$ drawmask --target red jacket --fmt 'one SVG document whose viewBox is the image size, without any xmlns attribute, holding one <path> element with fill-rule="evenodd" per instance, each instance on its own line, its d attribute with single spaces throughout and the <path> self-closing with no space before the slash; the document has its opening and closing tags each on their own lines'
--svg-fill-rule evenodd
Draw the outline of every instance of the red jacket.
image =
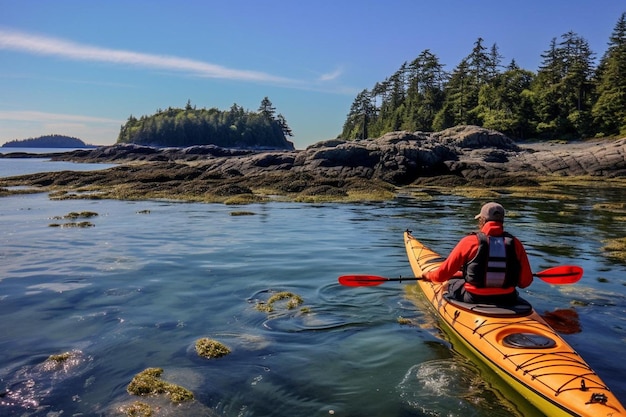
<svg viewBox="0 0 626 417">
<path fill-rule="evenodd" d="M 475 257 L 477 253 L 479 244 L 477 235 L 468 235 L 459 241 L 446 260 L 440 266 L 437 270 L 431 271 L 425 274 L 425 277 L 431 281 L 440 283 L 448 280 L 461 271 L 463 266 Z M 525 249 L 520 241 L 514 237 L 514 243 L 516 254 L 521 266 L 519 281 L 518 287 L 522 288 L 527 288 L 533 281 L 533 276 Z M 494 295 L 507 294 L 513 292 L 515 288 L 477 288 L 469 283 L 465 283 L 465 287 L 466 291 L 479 295 Z M 504 231 L 503 224 L 498 222 L 488 222 L 482 227 L 481 231 L 489 236 L 501 236 Z"/>
</svg>

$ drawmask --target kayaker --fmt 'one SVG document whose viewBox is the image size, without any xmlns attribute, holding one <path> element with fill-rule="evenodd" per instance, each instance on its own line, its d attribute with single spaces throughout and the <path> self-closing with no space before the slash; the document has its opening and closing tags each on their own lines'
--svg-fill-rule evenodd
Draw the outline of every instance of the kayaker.
<svg viewBox="0 0 626 417">
<path fill-rule="evenodd" d="M 525 288 L 532 283 L 533 277 L 526 252 L 521 242 L 516 238 L 505 231 L 503 226 L 505 213 L 503 206 L 495 202 L 491 202 L 482 206 L 480 213 L 474 217 L 478 220 L 479 232 L 471 234 L 461 239 L 444 262 L 436 269 L 425 274 L 425 278 L 431 281 L 440 283 L 448 281 L 448 294 L 454 299 L 469 303 L 506 304 L 516 303 L 518 295 L 516 287 Z"/>
</svg>

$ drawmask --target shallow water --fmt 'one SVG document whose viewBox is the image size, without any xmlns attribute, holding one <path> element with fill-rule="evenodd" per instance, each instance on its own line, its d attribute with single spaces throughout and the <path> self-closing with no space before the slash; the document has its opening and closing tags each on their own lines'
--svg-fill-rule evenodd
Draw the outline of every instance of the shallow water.
<svg viewBox="0 0 626 417">
<path fill-rule="evenodd" d="M 374 288 L 347 288 L 337 284 L 339 274 L 362 273 L 389 276 L 411 276 L 401 236 L 407 227 L 426 243 L 445 255 L 463 234 L 475 227 L 473 217 L 481 203 L 459 197 L 435 196 L 431 202 L 403 198 L 383 204 L 311 204 L 275 203 L 239 207 L 157 201 L 49 201 L 45 194 L 6 197 L 0 200 L 0 415 L 116 415 L 120 407 L 140 399 L 161 407 L 158 415 L 261 416 L 495 416 L 528 415 L 528 406 L 452 349 L 423 301 L 408 299 L 403 284 L 389 283 Z M 599 254 L 604 239 L 626 236 L 624 221 L 614 221 L 614 214 L 592 208 L 595 203 L 621 200 L 621 190 L 570 189 L 571 201 L 502 198 L 511 215 L 506 227 L 525 242 L 535 271 L 566 263 L 585 267 L 585 277 L 574 286 L 550 286 L 538 280 L 522 294 L 541 312 L 574 306 L 580 315 L 583 332 L 564 336 L 624 402 L 626 365 L 621 359 L 626 339 L 626 266 L 614 263 Z M 142 399 L 127 394 L 126 387 L 135 374 L 149 367 L 164 368 L 163 379 L 186 387 L 195 393 L 195 402 L 174 406 L 161 399 Z M 193 343 L 203 336 L 215 339 L 231 347 L 232 354 L 214 361 L 197 357 Z M 290 311 L 282 303 L 270 314 L 254 308 L 278 290 L 300 295 L 305 303 Z M 51 218 L 81 211 L 98 212 L 89 228 L 48 227 L 50 223 L 71 222 Z M 55 367 L 45 360 L 49 355 L 72 351 L 69 362 Z M 410 326 L 397 323 L 398 316 L 412 320 Z M 232 216 L 239 210 L 253 215 Z"/>
<path fill-rule="evenodd" d="M 25 160 L 20 158 L 14 159 L 0 159 L 0 177 L 8 177 L 29 174 L 35 172 L 46 172 L 71 171 L 86 171 L 104 169 L 115 166 L 114 164 L 80 163 L 69 162 L 65 161 L 53 161 L 49 158 L 33 158 Z"/>
</svg>

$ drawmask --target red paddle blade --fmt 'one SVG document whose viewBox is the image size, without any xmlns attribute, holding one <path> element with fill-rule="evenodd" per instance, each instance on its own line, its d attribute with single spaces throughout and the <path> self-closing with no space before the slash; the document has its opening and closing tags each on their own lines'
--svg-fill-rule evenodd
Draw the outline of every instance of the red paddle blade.
<svg viewBox="0 0 626 417">
<path fill-rule="evenodd" d="M 551 268 L 545 270 L 535 274 L 533 274 L 546 282 L 552 284 L 571 284 L 579 281 L 583 274 L 583 268 L 577 266 L 565 265 Z"/>
<path fill-rule="evenodd" d="M 346 275 L 338 277 L 338 280 L 341 285 L 354 287 L 367 286 L 377 286 L 389 280 L 389 279 L 380 276 L 368 275 Z"/>
</svg>

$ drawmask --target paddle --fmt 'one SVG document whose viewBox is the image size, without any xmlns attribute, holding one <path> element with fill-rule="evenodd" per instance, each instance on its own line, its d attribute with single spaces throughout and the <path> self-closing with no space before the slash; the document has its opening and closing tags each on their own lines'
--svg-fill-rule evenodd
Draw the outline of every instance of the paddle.
<svg viewBox="0 0 626 417">
<path fill-rule="evenodd" d="M 565 265 L 551 268 L 532 275 L 537 277 L 548 283 L 561 285 L 566 284 L 572 284 L 580 280 L 583 274 L 583 269 L 578 266 Z M 354 287 L 365 286 L 377 286 L 385 282 L 396 281 L 400 282 L 405 281 L 427 280 L 423 277 L 389 278 L 372 275 L 346 275 L 338 277 L 338 280 L 341 285 Z"/>
</svg>

